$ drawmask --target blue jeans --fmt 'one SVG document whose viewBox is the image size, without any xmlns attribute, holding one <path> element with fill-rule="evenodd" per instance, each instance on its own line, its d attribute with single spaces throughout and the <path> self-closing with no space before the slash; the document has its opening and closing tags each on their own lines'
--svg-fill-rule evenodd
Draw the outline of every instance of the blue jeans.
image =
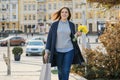
<svg viewBox="0 0 120 80">
<path fill-rule="evenodd" d="M 73 60 L 74 54 L 74 49 L 68 52 L 63 53 L 59 52 L 57 52 L 57 62 L 58 74 L 59 80 L 69 80 L 69 78 L 70 68 Z"/>
</svg>

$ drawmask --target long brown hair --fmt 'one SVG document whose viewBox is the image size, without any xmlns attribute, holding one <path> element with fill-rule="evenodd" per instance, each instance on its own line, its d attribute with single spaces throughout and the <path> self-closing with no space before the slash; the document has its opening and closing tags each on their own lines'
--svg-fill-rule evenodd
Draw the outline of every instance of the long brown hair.
<svg viewBox="0 0 120 80">
<path fill-rule="evenodd" d="M 68 16 L 67 20 L 70 20 L 71 16 L 70 9 L 68 7 L 64 7 L 62 8 L 58 11 L 54 13 L 52 17 L 54 21 L 55 20 L 60 20 L 61 18 L 61 12 L 63 9 L 67 9 L 68 11 L 69 16 Z"/>
</svg>

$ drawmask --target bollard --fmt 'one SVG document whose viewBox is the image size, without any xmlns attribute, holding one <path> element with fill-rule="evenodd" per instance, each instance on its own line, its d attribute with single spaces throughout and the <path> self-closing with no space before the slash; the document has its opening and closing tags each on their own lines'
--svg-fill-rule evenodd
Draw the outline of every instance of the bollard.
<svg viewBox="0 0 120 80">
<path fill-rule="evenodd" d="M 9 61 L 8 56 L 7 58 L 5 54 L 3 54 L 3 58 L 7 66 L 9 65 Z"/>
<path fill-rule="evenodd" d="M 8 62 L 7 71 L 7 75 L 11 75 L 11 65 L 10 58 L 11 60 L 10 53 L 10 40 L 8 40 L 8 45 L 7 43 L 8 48 L 7 46 L 7 52 Z"/>
<path fill-rule="evenodd" d="M 98 42 L 98 38 L 96 38 L 96 42 Z"/>
<path fill-rule="evenodd" d="M 89 44 L 90 40 L 88 37 L 88 42 Z"/>
<path fill-rule="evenodd" d="M 91 45 L 87 42 L 87 49 L 91 49 Z"/>
</svg>

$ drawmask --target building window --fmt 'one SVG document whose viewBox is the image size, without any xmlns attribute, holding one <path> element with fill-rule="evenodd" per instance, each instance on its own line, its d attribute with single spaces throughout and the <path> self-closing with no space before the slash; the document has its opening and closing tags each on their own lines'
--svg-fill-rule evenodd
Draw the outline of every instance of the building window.
<svg viewBox="0 0 120 80">
<path fill-rule="evenodd" d="M 88 16 L 89 19 L 93 18 L 93 14 L 94 13 L 90 12 L 89 11 Z"/>
<path fill-rule="evenodd" d="M 98 18 L 101 18 L 101 14 L 100 13 L 102 12 L 98 11 L 96 14 L 97 19 Z"/>
<path fill-rule="evenodd" d="M 48 4 L 49 9 L 51 9 L 51 4 Z"/>
<path fill-rule="evenodd" d="M 24 6 L 24 10 L 27 10 L 27 6 L 25 4 Z"/>
<path fill-rule="evenodd" d="M 100 18 L 100 14 L 99 15 L 98 13 L 97 18 Z"/>
<path fill-rule="evenodd" d="M 24 16 L 24 20 L 27 20 L 27 16 Z"/>
<path fill-rule="evenodd" d="M 31 10 L 31 5 L 28 5 L 28 10 Z"/>
<path fill-rule="evenodd" d="M 75 4 L 75 8 L 78 8 L 78 4 L 76 2 Z"/>
<path fill-rule="evenodd" d="M 31 15 L 29 15 L 29 20 L 31 20 Z"/>
<path fill-rule="evenodd" d="M 13 15 L 13 19 L 16 19 L 16 15 Z"/>
<path fill-rule="evenodd" d="M 82 15 L 83 14 L 79 13 L 79 17 L 81 20 L 82 16 Z"/>
<path fill-rule="evenodd" d="M 15 30 L 16 25 L 17 24 L 13 23 L 13 27 Z"/>
<path fill-rule="evenodd" d="M 6 8 L 9 9 L 9 5 L 7 3 Z"/>
<path fill-rule="evenodd" d="M 12 9 L 16 9 L 16 4 L 13 4 L 12 7 Z"/>
<path fill-rule="evenodd" d="M 33 19 L 34 21 L 36 17 L 34 16 L 36 15 L 33 15 Z"/>
<path fill-rule="evenodd" d="M 9 23 L 6 23 L 7 27 L 8 29 L 9 27 Z"/>
<path fill-rule="evenodd" d="M 42 5 L 40 5 L 39 9 L 42 10 Z"/>
<path fill-rule="evenodd" d="M 2 20 L 5 20 L 5 18 L 3 14 L 2 16 Z"/>
<path fill-rule="evenodd" d="M 92 3 L 88 3 L 88 7 L 91 8 L 92 8 Z"/>
<path fill-rule="evenodd" d="M 101 16 L 102 18 L 106 18 L 106 14 L 104 13 L 102 13 Z"/>
<path fill-rule="evenodd" d="M 82 8 L 82 5 L 80 3 L 75 3 L 75 8 L 80 8 L 78 9 Z"/>
<path fill-rule="evenodd" d="M 54 3 L 54 9 L 56 9 L 56 3 Z"/>
<path fill-rule="evenodd" d="M 2 9 L 5 9 L 5 5 L 3 3 L 2 5 Z"/>
<path fill-rule="evenodd" d="M 5 7 L 2 3 L 2 8 L 4 8 Z"/>
<path fill-rule="evenodd" d="M 35 10 L 35 5 L 33 5 L 33 10 Z"/>
<path fill-rule="evenodd" d="M 75 18 L 78 19 L 78 13 L 75 13 Z"/>
<path fill-rule="evenodd" d="M 118 8 L 119 10 L 119 5 L 116 5 L 115 8 L 117 9 Z"/>
</svg>

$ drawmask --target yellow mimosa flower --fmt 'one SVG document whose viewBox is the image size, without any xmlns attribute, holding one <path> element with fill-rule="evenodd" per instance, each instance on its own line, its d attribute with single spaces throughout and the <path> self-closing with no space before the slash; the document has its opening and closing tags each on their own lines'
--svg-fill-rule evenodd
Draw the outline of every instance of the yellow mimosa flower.
<svg viewBox="0 0 120 80">
<path fill-rule="evenodd" d="M 88 32 L 88 31 L 87 27 L 83 25 L 82 27 L 81 24 L 78 28 L 78 31 L 83 32 L 85 34 L 89 33 Z"/>
<path fill-rule="evenodd" d="M 78 26 L 78 31 L 83 32 L 81 33 L 87 34 L 88 32 L 87 26 L 81 25 Z M 75 36 L 73 39 L 73 41 L 76 41 L 78 36 Z"/>
<path fill-rule="evenodd" d="M 78 28 L 79 29 L 77 30 L 82 32 L 83 26 L 80 25 Z"/>
</svg>

